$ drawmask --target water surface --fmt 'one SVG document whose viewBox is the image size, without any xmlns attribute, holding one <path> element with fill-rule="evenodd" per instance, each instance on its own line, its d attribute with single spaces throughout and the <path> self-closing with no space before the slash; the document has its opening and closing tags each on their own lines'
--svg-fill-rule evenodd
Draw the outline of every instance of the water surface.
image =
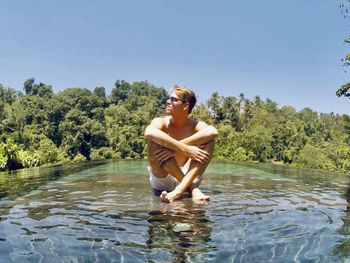
<svg viewBox="0 0 350 263">
<path fill-rule="evenodd" d="M 21 171 L 17 173 L 0 175 L 0 254 L 0 262 L 342 262 L 350 260 L 350 234 L 349 184 L 348 177 L 335 174 L 267 165 L 255 165 L 224 163 L 212 163 L 207 170 L 201 189 L 211 197 L 211 202 L 204 204 L 193 203 L 189 197 L 171 204 L 162 203 L 150 190 L 145 161 L 120 161 L 103 163 L 87 163 L 78 165 Z"/>
</svg>

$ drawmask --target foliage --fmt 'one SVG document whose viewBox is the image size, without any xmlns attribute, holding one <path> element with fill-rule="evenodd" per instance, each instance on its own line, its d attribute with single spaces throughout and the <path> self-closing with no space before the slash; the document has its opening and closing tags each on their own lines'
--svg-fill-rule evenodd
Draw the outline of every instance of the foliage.
<svg viewBox="0 0 350 263">
<path fill-rule="evenodd" d="M 309 144 L 306 144 L 305 146 L 300 152 L 295 163 L 296 166 L 312 168 L 317 169 L 322 169 L 326 167 L 326 157 L 320 148 L 317 147 Z"/>
<path fill-rule="evenodd" d="M 146 141 L 143 136 L 144 130 L 153 118 L 163 114 L 168 94 L 164 88 L 156 87 L 146 81 L 130 83 L 122 80 L 117 82 L 108 96 L 104 87 L 96 87 L 93 92 L 85 88 L 69 88 L 54 94 L 50 85 L 41 83 L 36 84 L 34 78 L 24 81 L 23 88 L 25 95 L 10 88 L 0 87 L 0 170 L 10 170 L 34 166 L 106 159 L 141 159 L 146 157 Z M 278 107 L 277 103 L 269 99 L 263 100 L 259 96 L 249 99 L 242 93 L 237 96 L 224 97 L 214 92 L 207 102 L 197 105 L 191 113 L 191 118 L 203 121 L 216 127 L 219 131 L 214 156 L 216 160 L 274 162 L 297 166 L 343 172 L 350 172 L 350 119 L 349 115 L 320 114 L 308 108 L 298 111 L 290 106 Z"/>
<path fill-rule="evenodd" d="M 11 170 L 18 169 L 23 167 L 19 158 L 19 153 L 18 155 L 19 150 L 19 146 L 15 144 L 11 141 L 6 142 L 8 143 L 4 143 L 0 144 L 0 169 L 4 170 L 6 169 Z"/>
<path fill-rule="evenodd" d="M 218 130 L 220 135 L 217 140 L 216 145 L 216 153 L 215 158 L 218 160 L 246 161 L 254 159 L 254 153 L 242 147 L 242 134 L 235 131 L 233 127 L 229 125 L 222 125 Z"/>
<path fill-rule="evenodd" d="M 347 83 L 343 85 L 342 84 L 341 88 L 340 88 L 336 91 L 336 95 L 339 97 L 343 96 L 348 97 L 350 97 L 350 83 Z M 350 54 L 349 55 L 350 57 Z"/>
<path fill-rule="evenodd" d="M 265 162 L 278 162 L 300 167 L 323 169 L 342 172 L 349 172 L 350 130 L 350 119 L 349 115 L 319 114 L 308 107 L 298 112 L 291 106 L 285 106 L 279 109 L 277 104 L 269 99 L 263 100 L 258 96 L 250 100 L 245 98 L 244 94 L 240 94 L 237 98 L 233 97 L 224 98 L 215 92 L 207 103 L 210 118 L 219 131 L 219 136 L 217 140 L 215 158 L 219 160 L 249 160 Z M 201 108 L 201 114 L 195 111 L 193 115 L 203 120 L 208 119 L 206 112 Z M 235 109 L 232 114 L 228 114 L 232 108 Z M 236 105 L 229 110 L 230 105 Z M 230 104 L 224 102 L 230 100 Z"/>
<path fill-rule="evenodd" d="M 339 97 L 343 96 L 346 97 L 350 97 L 350 82 L 348 82 L 340 87 L 336 92 L 336 95 Z M 341 12 L 345 19 L 349 17 L 350 4 L 350 1 L 348 0 L 342 2 L 340 5 Z M 347 68 L 348 67 L 350 66 L 350 53 L 347 53 L 342 60 L 343 62 L 343 66 Z M 346 43 L 349 44 L 350 42 L 350 37 L 349 37 L 343 41 Z"/>
<path fill-rule="evenodd" d="M 102 160 L 109 159 L 120 158 L 120 155 L 116 154 L 110 147 L 104 147 L 97 149 L 93 149 L 90 156 L 91 160 Z"/>
</svg>

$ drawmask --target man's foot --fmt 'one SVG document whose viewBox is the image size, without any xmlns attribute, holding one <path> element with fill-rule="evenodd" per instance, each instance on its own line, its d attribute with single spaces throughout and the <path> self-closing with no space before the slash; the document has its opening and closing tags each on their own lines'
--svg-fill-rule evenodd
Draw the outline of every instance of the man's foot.
<svg viewBox="0 0 350 263">
<path fill-rule="evenodd" d="M 196 189 L 193 189 L 192 194 L 192 199 L 195 201 L 209 201 L 210 197 L 201 192 L 202 191 L 198 188 L 194 188 Z"/>
<path fill-rule="evenodd" d="M 161 200 L 164 202 L 165 202 L 169 203 L 169 199 L 167 198 L 167 194 L 169 194 L 165 191 L 163 191 L 160 195 Z"/>
<path fill-rule="evenodd" d="M 182 198 L 182 194 L 181 194 L 175 190 L 172 191 L 168 193 L 167 191 L 163 191 L 160 196 L 160 197 L 163 202 L 167 202 L 169 203 L 174 202 L 174 201 Z"/>
</svg>

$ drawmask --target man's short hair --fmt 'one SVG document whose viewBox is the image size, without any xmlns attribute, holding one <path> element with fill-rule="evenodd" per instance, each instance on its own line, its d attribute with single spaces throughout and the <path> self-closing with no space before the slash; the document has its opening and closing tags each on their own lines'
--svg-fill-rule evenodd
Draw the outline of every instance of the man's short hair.
<svg viewBox="0 0 350 263">
<path fill-rule="evenodd" d="M 189 104 L 189 112 L 190 114 L 192 110 L 195 105 L 197 100 L 196 97 L 195 93 L 191 90 L 185 87 L 186 86 L 175 85 L 174 88 L 174 90 L 178 92 L 182 97 L 183 98 L 181 98 L 183 102 L 188 102 Z"/>
</svg>

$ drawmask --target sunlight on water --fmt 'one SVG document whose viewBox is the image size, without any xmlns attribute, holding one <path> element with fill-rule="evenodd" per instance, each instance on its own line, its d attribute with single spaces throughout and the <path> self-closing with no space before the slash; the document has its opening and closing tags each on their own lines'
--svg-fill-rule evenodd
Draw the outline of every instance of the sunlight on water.
<svg viewBox="0 0 350 263">
<path fill-rule="evenodd" d="M 79 166 L 32 170 L 0 177 L 2 199 L 0 203 L 0 262 L 342 262 L 350 259 L 350 211 L 348 204 L 350 197 L 348 177 L 326 173 L 259 165 L 246 166 L 227 163 L 214 163 L 210 165 L 203 181 L 202 190 L 213 198 L 208 204 L 195 204 L 189 198 L 170 204 L 163 203 L 151 192 L 145 161 L 122 161 L 93 164 L 83 164 Z"/>
</svg>

